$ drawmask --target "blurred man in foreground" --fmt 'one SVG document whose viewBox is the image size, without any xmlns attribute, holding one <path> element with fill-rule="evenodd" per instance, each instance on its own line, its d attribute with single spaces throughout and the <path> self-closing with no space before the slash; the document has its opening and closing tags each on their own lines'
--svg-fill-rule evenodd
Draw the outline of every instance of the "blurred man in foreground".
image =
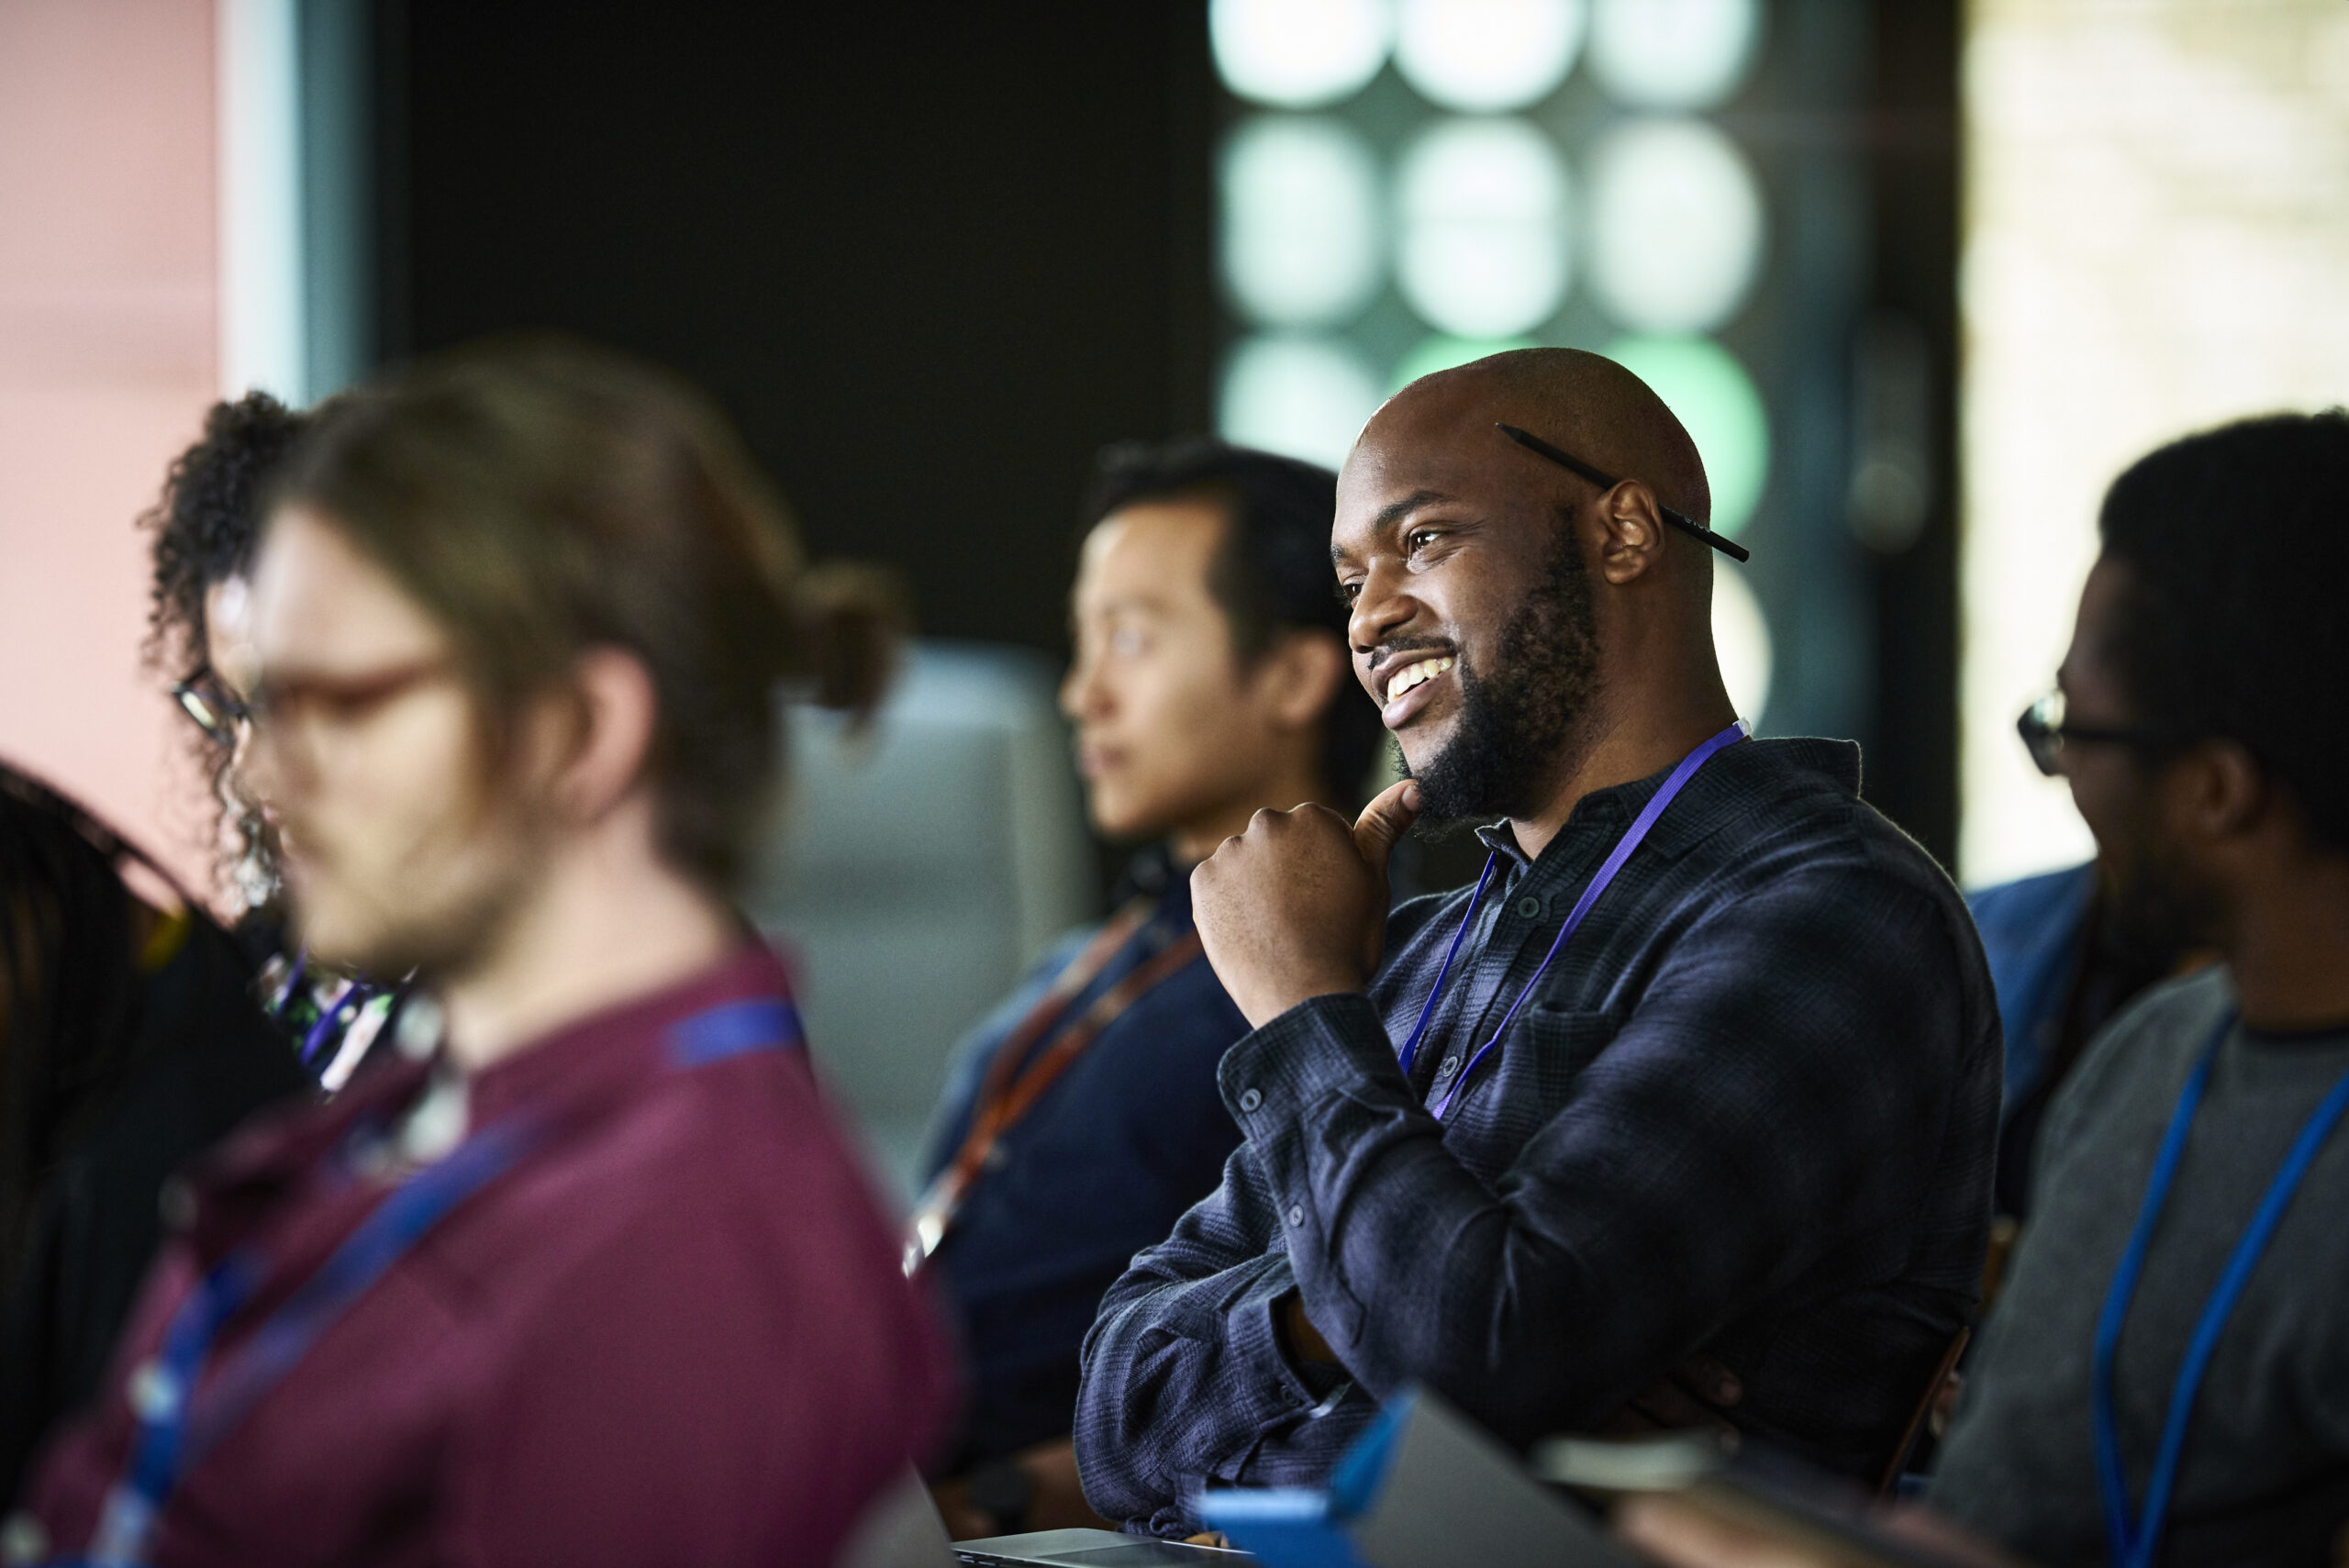
<svg viewBox="0 0 2349 1568">
<path fill-rule="evenodd" d="M 1871 1484 L 1889 1463 L 1976 1296 L 1982 1262 L 1998 1095 L 1998 1022 L 1978 947 L 1958 895 L 1924 853 L 1857 799 L 1858 755 L 1848 743 L 1744 740 L 1709 636 L 1712 550 L 1702 463 L 1681 425 L 1642 382 L 1598 356 L 1545 349 L 1500 355 L 1413 384 L 1372 418 L 1345 464 L 1332 550 L 1356 667 L 1416 776 L 1375 799 L 1357 825 L 1321 806 L 1261 815 L 1193 876 L 1198 924 L 1215 972 L 1254 1029 L 1222 1062 L 1221 1091 L 1246 1140 L 1219 1189 L 1112 1287 L 1087 1342 L 1076 1441 L 1087 1496 L 1105 1516 L 1187 1533 L 1191 1496 L 1203 1485 L 1319 1483 L 1387 1395 L 1419 1379 L 1508 1441 L 1625 1424 L 1689 1403 Z M 1386 858 L 1412 818 L 1504 817 L 1480 833 L 1492 854 L 1477 889 L 1386 909 Z"/>
<path fill-rule="evenodd" d="M 1189 871 L 1259 810 L 1316 801 L 1348 811 L 1358 806 L 1380 732 L 1375 712 L 1347 678 L 1343 610 L 1330 591 L 1326 555 L 1336 475 L 1309 464 L 1209 440 L 1110 450 L 1096 484 L 1071 611 L 1076 654 L 1061 695 L 1076 732 L 1093 826 L 1110 840 L 1149 840 L 1122 877 L 1109 922 L 1067 939 L 963 1046 L 928 1162 L 915 1242 L 961 1317 L 975 1384 L 964 1435 L 941 1500 L 958 1538 L 1098 1522 L 1082 1502 L 1069 1441 L 1081 1344 L 1102 1295 L 1139 1250 L 1163 1238 L 1186 1208 L 1211 1191 L 1239 1134 L 1216 1095 L 1216 1062 L 1248 1028 L 1201 954 L 1190 916 Z"/>
<path fill-rule="evenodd" d="M 458 1562 L 822 1563 L 941 1430 L 950 1398 L 941 1338 L 898 1272 L 896 1241 L 818 1097 L 782 972 L 729 907 L 728 894 L 775 773 L 777 680 L 820 670 L 841 705 L 873 697 L 882 658 L 869 617 L 809 601 L 787 524 L 715 413 L 666 378 L 588 350 L 484 350 L 429 363 L 337 406 L 288 470 L 253 582 L 250 672 L 258 790 L 278 810 L 284 867 L 306 939 L 323 960 L 381 974 L 417 971 L 447 1021 L 441 1050 L 414 1011 L 400 1038 L 412 1060 L 363 1079 L 335 1104 L 243 1135 L 173 1204 L 175 1227 L 96 1409 L 52 1449 L 6 1540 L 13 1556 L 179 1564 Z"/>
<path fill-rule="evenodd" d="M 2174 949 L 2214 948 L 2224 962 L 2150 993 L 2096 1038 L 2049 1112 L 2037 1155 L 2032 1213 L 1943 1448 L 1931 1496 L 1949 1516 L 2043 1563 L 2325 1562 L 2349 1523 L 2349 762 L 2339 691 L 2349 643 L 2338 595 L 2349 574 L 2349 415 L 2256 419 L 2182 440 L 2143 459 L 2115 481 L 2100 515 L 2103 551 L 2086 585 L 2055 698 L 2026 716 L 2025 733 L 2043 768 L 2063 773 L 2098 841 L 2116 906 Z"/>
</svg>

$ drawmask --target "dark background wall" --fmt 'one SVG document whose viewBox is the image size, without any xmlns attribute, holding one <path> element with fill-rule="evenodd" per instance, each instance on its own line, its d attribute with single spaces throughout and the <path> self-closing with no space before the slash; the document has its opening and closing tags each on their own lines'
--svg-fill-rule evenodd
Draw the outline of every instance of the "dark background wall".
<svg viewBox="0 0 2349 1568">
<path fill-rule="evenodd" d="M 577 331 L 678 368 L 717 394 L 797 510 L 813 550 L 896 562 L 913 587 L 924 632 L 1060 648 L 1077 501 L 1097 448 L 1113 439 L 1207 428 L 1210 418 L 1207 115 L 1211 83 L 1202 6 L 1161 0 L 1063 6 L 478 4 L 476 0 L 400 0 L 378 16 L 381 339 L 391 355 L 521 327 Z"/>
<path fill-rule="evenodd" d="M 373 28 L 373 336 L 384 358 L 518 328 L 574 330 L 676 367 L 715 392 L 796 506 L 815 552 L 889 561 L 910 583 L 923 631 L 1061 651 L 1075 508 L 1095 453 L 1106 441 L 1208 428 L 1220 326 L 1213 290 L 1211 175 L 1216 128 L 1230 113 L 1209 65 L 1203 0 L 834 6 L 376 0 Z M 1957 0 L 1778 0 L 1763 80 L 1774 107 L 1740 127 L 1770 158 L 1824 145 L 1849 152 L 1857 259 L 1830 286 L 1852 294 L 1836 334 L 1883 329 L 1919 350 L 1925 400 L 1907 428 L 1924 510 L 1900 544 L 1779 588 L 1858 619 L 1851 647 L 1871 797 L 1947 862 L 1955 845 L 1957 704 L 1954 453 Z M 1781 405 L 1776 436 L 1835 468 L 1864 436 Z M 1856 340 L 1806 345 L 1829 373 L 1865 359 Z M 1803 82 L 1836 71 L 1852 85 L 1806 111 Z M 1847 401 L 1864 420 L 1876 394 L 1855 384 Z"/>
</svg>

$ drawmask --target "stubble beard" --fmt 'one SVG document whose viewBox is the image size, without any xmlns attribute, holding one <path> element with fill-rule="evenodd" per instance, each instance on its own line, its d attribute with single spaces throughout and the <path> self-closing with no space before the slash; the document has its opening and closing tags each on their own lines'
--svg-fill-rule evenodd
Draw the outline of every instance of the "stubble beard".
<svg viewBox="0 0 2349 1568">
<path fill-rule="evenodd" d="M 1463 651 L 1455 672 L 1462 695 L 1454 736 L 1421 769 L 1403 768 L 1419 782 L 1421 798 L 1419 830 L 1438 837 L 1464 824 L 1531 813 L 1555 781 L 1572 770 L 1579 722 L 1591 711 L 1598 694 L 1598 655 L 1592 622 L 1592 595 L 1585 562 L 1569 529 L 1561 527 L 1547 573 L 1527 595 L 1496 639 L 1493 672 L 1479 671 Z"/>
</svg>

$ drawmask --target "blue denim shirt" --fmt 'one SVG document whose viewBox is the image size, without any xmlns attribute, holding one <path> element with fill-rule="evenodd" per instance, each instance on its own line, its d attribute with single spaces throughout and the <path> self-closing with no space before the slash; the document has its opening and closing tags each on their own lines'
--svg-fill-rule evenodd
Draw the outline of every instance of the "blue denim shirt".
<svg viewBox="0 0 2349 1568">
<path fill-rule="evenodd" d="M 1218 1096 L 1216 1063 L 1248 1026 L 1200 956 L 1144 994 L 1097 1037 L 1019 1121 L 1001 1136 L 930 1263 L 961 1323 L 972 1376 L 970 1416 L 954 1470 L 1068 1433 L 1076 1395 L 1079 1349 L 1104 1292 L 1140 1250 L 1164 1238 L 1188 1207 L 1212 1191 L 1240 1134 Z M 964 1139 L 985 1072 L 1010 1033 L 1092 938 L 1097 927 L 1066 938 L 961 1046 L 924 1166 L 925 1183 L 952 1161 Z M 1114 901 L 1153 895 L 1154 914 L 1062 1015 L 1075 1019 L 1098 995 L 1192 929 L 1188 873 L 1153 850 L 1130 866 Z"/>
<path fill-rule="evenodd" d="M 1443 1123 L 1428 1112 L 1530 980 L 1576 895 L 1664 775 L 1592 794 L 1535 862 L 1503 831 L 1487 837 L 1501 859 L 1409 1079 L 1396 1061 L 1469 899 L 1467 890 L 1408 904 L 1390 919 L 1386 961 L 1368 991 L 1305 1001 L 1238 1043 L 1219 1075 L 1245 1137 L 1220 1185 L 1110 1289 L 1088 1341 L 1074 1436 L 1087 1497 L 1105 1515 L 1163 1535 L 1191 1528 L 1196 1493 L 1207 1485 L 1319 1485 L 1387 1395 L 1419 1379 L 1512 1444 L 1599 1424 L 1696 1352 L 1718 1359 L 1742 1383 L 1737 1425 L 1848 1475 L 1876 1480 L 1979 1293 L 2001 1074 L 1998 1017 L 1979 944 L 1958 893 L 1922 851 L 1858 799 L 1858 749 L 1846 743 L 1781 740 L 1731 746 L 1697 774 L 1590 914 Z M 1295 1362 L 1278 1323 L 1282 1302 L 1295 1291 L 1343 1370 Z"/>
</svg>

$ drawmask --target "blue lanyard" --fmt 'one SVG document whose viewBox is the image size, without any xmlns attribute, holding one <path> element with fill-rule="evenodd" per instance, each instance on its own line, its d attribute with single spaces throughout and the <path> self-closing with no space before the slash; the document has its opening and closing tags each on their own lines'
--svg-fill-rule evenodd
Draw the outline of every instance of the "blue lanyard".
<svg viewBox="0 0 2349 1568">
<path fill-rule="evenodd" d="M 1742 719 L 1705 740 L 1682 759 L 1641 811 L 1583 891 L 1537 969 L 1488 1039 L 1474 1053 L 1431 1112 L 1440 1121 L 1453 1105 L 1462 1089 L 1496 1046 L 1575 931 L 1678 794 L 1715 753 L 1748 737 L 1748 727 Z M 1489 856 L 1410 1037 L 1398 1054 L 1404 1073 L 1409 1074 L 1454 961 L 1494 872 L 1497 852 Z"/>
<path fill-rule="evenodd" d="M 2097 1464 L 2111 1568 L 2147 1568 L 2155 1559 L 2180 1464 L 2191 1411 L 2222 1330 L 2301 1182 L 2349 1104 L 2349 1075 L 2344 1075 L 2304 1124 L 2231 1256 L 2198 1321 L 2172 1390 L 2163 1432 L 2142 1511 L 2132 1519 L 2121 1451 L 2113 1375 L 2118 1340 L 2220 1048 L 2237 1020 L 2232 1010 L 2222 1018 L 2184 1087 L 2156 1157 L 2138 1219 L 2110 1284 L 2097 1327 L 2092 1369 L 2092 1399 Z"/>
<path fill-rule="evenodd" d="M 306 1281 L 223 1362 L 198 1403 L 195 1395 L 213 1345 L 228 1321 L 247 1304 L 266 1275 L 266 1262 L 254 1249 L 239 1249 L 217 1265 L 174 1315 L 156 1359 L 134 1373 L 129 1393 L 139 1423 L 127 1469 L 107 1494 L 85 1561 L 89 1568 L 132 1568 L 145 1562 L 158 1519 L 182 1477 L 300 1362 L 320 1335 L 355 1304 L 439 1221 L 544 1141 L 548 1125 L 542 1118 L 518 1116 L 487 1125 L 394 1189 Z M 794 1048 L 805 1042 L 796 1010 L 786 997 L 768 995 L 721 1003 L 678 1022 L 668 1033 L 671 1070 L 688 1071 L 754 1051 Z"/>
</svg>

